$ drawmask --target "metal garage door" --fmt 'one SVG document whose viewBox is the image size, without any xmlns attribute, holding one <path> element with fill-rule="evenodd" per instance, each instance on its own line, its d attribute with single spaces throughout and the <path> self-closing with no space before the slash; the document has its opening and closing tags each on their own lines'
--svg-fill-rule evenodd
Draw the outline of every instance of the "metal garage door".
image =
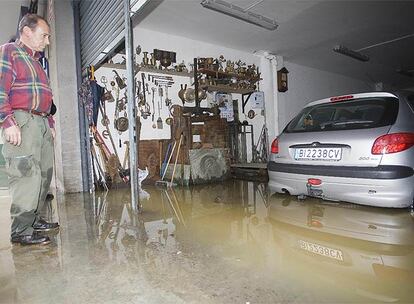
<svg viewBox="0 0 414 304">
<path fill-rule="evenodd" d="M 81 0 L 79 4 L 80 28 L 80 42 L 81 64 L 82 70 L 89 65 L 96 65 L 107 53 L 123 40 L 124 20 L 124 11 L 123 0 Z"/>
</svg>

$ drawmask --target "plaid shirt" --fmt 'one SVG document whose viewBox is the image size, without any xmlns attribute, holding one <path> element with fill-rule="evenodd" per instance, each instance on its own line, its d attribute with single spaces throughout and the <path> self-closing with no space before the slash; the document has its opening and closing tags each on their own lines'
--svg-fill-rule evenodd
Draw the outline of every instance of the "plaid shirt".
<svg viewBox="0 0 414 304">
<path fill-rule="evenodd" d="M 13 114 L 14 110 L 22 110 L 30 112 L 32 110 L 44 113 L 50 113 L 52 101 L 52 92 L 49 84 L 49 80 L 39 61 L 40 54 L 32 50 L 19 41 L 14 43 L 10 43 L 0 46 L 0 119 L 1 127 L 6 128 L 17 124 Z M 54 121 L 52 117 L 48 115 L 49 127 L 54 128 Z"/>
</svg>

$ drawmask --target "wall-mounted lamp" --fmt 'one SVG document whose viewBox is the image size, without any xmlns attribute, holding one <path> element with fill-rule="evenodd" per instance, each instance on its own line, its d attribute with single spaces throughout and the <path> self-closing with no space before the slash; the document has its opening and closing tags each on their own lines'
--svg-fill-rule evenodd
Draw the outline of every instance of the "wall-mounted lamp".
<svg viewBox="0 0 414 304">
<path fill-rule="evenodd" d="M 240 7 L 222 0 L 203 0 L 200 4 L 204 7 L 230 16 L 247 22 L 261 27 L 270 30 L 274 30 L 278 27 L 278 23 L 275 20 L 249 11 L 255 4 L 246 9 Z M 260 0 L 257 4 L 261 2 Z"/>
<path fill-rule="evenodd" d="M 370 58 L 368 56 L 356 51 L 349 49 L 344 46 L 340 45 L 338 45 L 333 48 L 333 51 L 338 53 L 352 58 L 364 62 L 369 61 Z"/>
</svg>

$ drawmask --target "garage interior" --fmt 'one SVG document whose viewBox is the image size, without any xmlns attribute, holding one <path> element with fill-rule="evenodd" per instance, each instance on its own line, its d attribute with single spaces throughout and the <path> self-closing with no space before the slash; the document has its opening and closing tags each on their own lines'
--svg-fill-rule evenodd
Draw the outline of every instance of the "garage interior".
<svg viewBox="0 0 414 304">
<path fill-rule="evenodd" d="M 414 274 L 414 217 L 412 209 L 386 209 L 308 198 L 302 201 L 293 196 L 270 193 L 267 187 L 267 166 L 271 142 L 306 103 L 322 98 L 360 92 L 414 90 L 414 19 L 414 1 L 191 1 L 180 0 L 130 1 L 132 42 L 125 41 L 124 0 L 92 1 L 2 1 L 0 40 L 6 42 L 14 35 L 22 6 L 27 7 L 36 2 L 38 12 L 49 21 L 53 33 L 47 55 L 56 106 L 55 176 L 52 185 L 54 198 L 44 211 L 45 218 L 60 222 L 61 228 L 49 246 L 11 246 L 7 175 L 1 173 L 0 218 L 0 303 L 234 303 L 346 303 L 414 302 L 410 287 Z M 237 18 L 205 7 L 211 2 L 237 12 Z M 100 89 L 98 106 L 90 95 L 91 83 Z M 253 18 L 247 23 L 241 16 Z"/>
</svg>

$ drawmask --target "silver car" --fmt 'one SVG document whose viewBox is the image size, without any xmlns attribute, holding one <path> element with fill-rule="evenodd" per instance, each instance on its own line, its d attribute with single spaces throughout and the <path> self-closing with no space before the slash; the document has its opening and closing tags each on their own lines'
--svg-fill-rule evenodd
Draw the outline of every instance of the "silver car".
<svg viewBox="0 0 414 304">
<path fill-rule="evenodd" d="M 406 92 L 392 93 L 374 92 L 333 97 L 311 102 L 287 125 L 283 131 L 272 143 L 270 160 L 268 166 L 270 190 L 280 193 L 288 193 L 292 195 L 316 197 L 329 200 L 342 201 L 372 206 L 402 208 L 414 203 L 414 93 Z"/>
</svg>

